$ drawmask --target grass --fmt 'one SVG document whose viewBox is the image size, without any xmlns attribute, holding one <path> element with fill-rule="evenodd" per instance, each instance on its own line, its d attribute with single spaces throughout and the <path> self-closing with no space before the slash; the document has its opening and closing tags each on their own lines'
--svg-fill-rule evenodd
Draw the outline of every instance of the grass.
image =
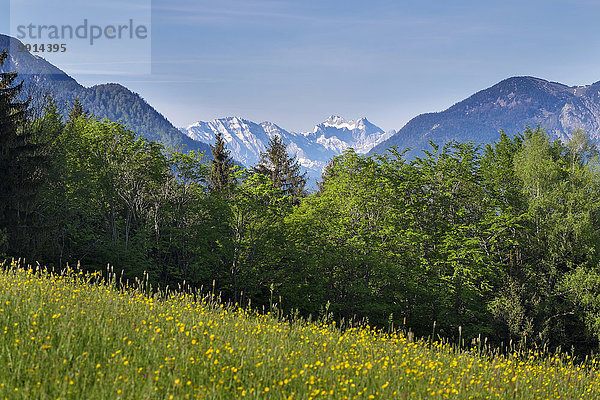
<svg viewBox="0 0 600 400">
<path fill-rule="evenodd" d="M 387 334 L 365 327 L 341 330 L 328 323 L 286 322 L 269 314 L 261 315 L 217 303 L 212 296 L 202 297 L 188 293 L 146 295 L 147 288 L 139 283 L 137 289 L 120 290 L 113 277 L 108 283 L 98 275 L 71 270 L 56 275 L 43 270 L 23 269 L 14 264 L 0 273 L 0 398 L 69 399 L 224 399 L 233 398 L 314 399 L 443 399 L 600 399 L 600 377 L 596 360 L 577 364 L 567 355 L 543 355 L 533 352 L 503 356 L 474 349 L 467 351 L 442 343 L 413 342 L 400 332 Z"/>
</svg>

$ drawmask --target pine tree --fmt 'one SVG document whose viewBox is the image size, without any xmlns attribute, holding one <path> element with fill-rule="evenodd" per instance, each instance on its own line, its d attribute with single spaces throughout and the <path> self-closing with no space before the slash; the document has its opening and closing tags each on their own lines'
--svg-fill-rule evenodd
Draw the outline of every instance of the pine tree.
<svg viewBox="0 0 600 400">
<path fill-rule="evenodd" d="M 75 98 L 75 99 L 71 104 L 68 111 L 67 116 L 67 121 L 70 123 L 76 120 L 77 118 L 82 117 L 86 120 L 89 116 L 89 112 L 83 108 L 83 107 L 79 99 L 80 98 Z"/>
<path fill-rule="evenodd" d="M 230 155 L 230 152 L 227 148 L 221 132 L 217 132 L 216 137 L 216 142 L 214 146 L 211 145 L 211 150 L 213 157 L 211 161 L 211 168 L 209 180 L 210 184 L 210 190 L 213 192 L 218 192 L 228 188 L 236 182 L 231 171 L 234 165 L 233 160 Z"/>
<path fill-rule="evenodd" d="M 338 173 L 336 170 L 339 166 L 341 162 L 341 158 L 335 157 L 329 161 L 325 167 L 322 171 L 321 177 L 321 181 L 317 182 L 318 192 L 316 193 L 323 193 L 328 181 L 335 179 Z"/>
<path fill-rule="evenodd" d="M 22 100 L 23 82 L 16 84 L 17 72 L 1 72 L 0 77 L 0 236 L 4 236 L 4 240 L 0 237 L 0 242 L 8 242 L 8 246 L 14 248 L 11 244 L 19 233 L 23 234 L 27 226 L 27 218 L 39 181 L 39 175 L 36 170 L 35 161 L 38 146 L 35 139 L 35 133 L 27 123 L 29 100 Z M 8 55 L 5 51 L 0 56 L 0 67 L 4 62 Z"/>
<path fill-rule="evenodd" d="M 301 173 L 299 164 L 295 156 L 289 157 L 286 146 L 278 135 L 271 138 L 266 152 L 262 153 L 260 161 L 254 168 L 255 172 L 265 175 L 270 178 L 274 185 L 282 191 L 285 196 L 289 196 L 296 201 L 300 198 L 306 196 L 306 192 L 305 188 L 306 182 L 306 173 Z"/>
</svg>

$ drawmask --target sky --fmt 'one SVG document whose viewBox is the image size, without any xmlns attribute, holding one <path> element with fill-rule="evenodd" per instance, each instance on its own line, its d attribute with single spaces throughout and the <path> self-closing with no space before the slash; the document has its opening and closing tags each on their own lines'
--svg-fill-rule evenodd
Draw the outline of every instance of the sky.
<svg viewBox="0 0 600 400">
<path fill-rule="evenodd" d="M 290 131 L 308 131 L 332 114 L 351 119 L 365 117 L 385 130 L 399 129 L 417 114 L 444 110 L 459 101 L 508 77 L 528 75 L 572 85 L 586 85 L 600 80 L 600 0 L 493 1 L 489 0 L 421 1 L 233 0 L 205 1 L 168 0 L 77 1 L 89 7 L 82 15 L 107 20 L 135 15 L 150 27 L 149 40 L 143 46 L 126 53 L 113 54 L 110 46 L 98 44 L 91 53 L 81 47 L 51 61 L 85 86 L 109 82 L 121 83 L 140 95 L 178 127 L 227 116 L 237 116 L 257 122 L 271 121 Z M 0 33 L 9 34 L 16 19 L 64 18 L 71 16 L 64 0 L 0 0 Z M 79 13 L 71 23 L 80 22 Z M 102 57 L 104 64 L 93 57 Z"/>
</svg>

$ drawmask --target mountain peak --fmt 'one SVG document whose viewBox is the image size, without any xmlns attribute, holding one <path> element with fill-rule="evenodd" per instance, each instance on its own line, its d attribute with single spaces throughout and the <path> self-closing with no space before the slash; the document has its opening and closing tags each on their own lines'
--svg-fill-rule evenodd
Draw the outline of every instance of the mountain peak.
<svg viewBox="0 0 600 400">
<path fill-rule="evenodd" d="M 273 122 L 265 121 L 259 124 L 237 117 L 231 117 L 216 119 L 211 122 L 205 122 L 199 121 L 181 130 L 191 138 L 213 144 L 216 132 L 222 133 L 227 145 L 235 159 L 248 166 L 256 164 L 272 137 L 280 136 L 291 154 L 296 155 L 300 164 L 314 181 L 320 178 L 322 169 L 330 159 L 342 153 L 345 149 L 352 147 L 359 153 L 365 153 L 377 144 L 388 138 L 391 134 L 387 134 L 363 117 L 355 121 L 346 120 L 340 116 L 332 115 L 323 122 L 318 124 L 312 133 L 295 133 L 281 128 Z"/>
<path fill-rule="evenodd" d="M 365 117 L 355 120 L 347 120 L 340 116 L 332 115 L 323 122 L 317 125 L 314 129 L 313 133 L 317 133 L 318 131 L 328 127 L 339 129 L 352 131 L 362 129 L 366 126 L 373 126 Z"/>
<path fill-rule="evenodd" d="M 518 90 L 521 91 L 540 90 L 555 94 L 567 91 L 571 91 L 576 87 L 570 87 L 561 83 L 549 81 L 544 79 L 531 76 L 515 76 L 503 80 L 490 88 L 483 91 L 487 91 L 496 88 L 496 89 L 514 91 Z"/>
<path fill-rule="evenodd" d="M 246 120 L 240 117 L 236 116 L 231 116 L 223 118 L 218 118 L 214 120 L 215 122 L 218 121 L 224 122 L 225 121 L 231 123 L 243 124 L 247 122 Z"/>
<path fill-rule="evenodd" d="M 592 89 L 592 85 L 582 86 L 569 86 L 564 84 L 530 76 L 516 76 L 505 79 L 490 87 L 482 90 L 442 112 L 422 114 L 412 119 L 391 138 L 372 149 L 370 153 L 381 153 L 387 148 L 394 145 L 402 149 L 409 147 L 413 149 L 409 154 L 416 155 L 422 150 L 428 148 L 430 140 L 439 145 L 454 140 L 461 142 L 472 141 L 478 143 L 489 143 L 497 139 L 501 129 L 510 134 L 521 132 L 528 126 L 533 127 L 540 125 L 553 137 L 562 140 L 567 140 L 575 129 L 582 128 L 593 139 L 600 143 L 600 91 Z"/>
<path fill-rule="evenodd" d="M 324 122 L 324 123 L 334 125 L 345 123 L 346 121 L 344 118 L 338 115 L 330 115 Z"/>
</svg>

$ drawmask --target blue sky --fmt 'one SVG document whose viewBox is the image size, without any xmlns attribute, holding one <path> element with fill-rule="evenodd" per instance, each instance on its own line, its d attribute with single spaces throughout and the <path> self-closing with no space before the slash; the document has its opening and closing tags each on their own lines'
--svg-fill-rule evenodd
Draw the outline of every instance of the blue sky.
<svg viewBox="0 0 600 400">
<path fill-rule="evenodd" d="M 442 110 L 472 94 L 510 76 L 529 75 L 573 85 L 589 84 L 600 80 L 600 1 L 585 0 L 575 1 L 488 1 L 484 0 L 430 1 L 347 1 L 305 0 L 300 1 L 240 0 L 202 1 L 152 0 L 152 18 L 152 74 L 86 73 L 66 65 L 57 64 L 86 86 L 107 82 L 120 82 L 139 94 L 179 127 L 196 121 L 235 115 L 259 122 L 270 120 L 289 130 L 300 131 L 308 130 L 331 114 L 353 119 L 364 116 L 384 129 L 399 129 L 411 118 L 420 113 Z M 10 33 L 8 13 L 0 13 L 0 33 Z M 9 0 L 0 0 L 0 9 L 8 10 Z M 97 0 L 93 4 L 106 4 Z"/>
</svg>

